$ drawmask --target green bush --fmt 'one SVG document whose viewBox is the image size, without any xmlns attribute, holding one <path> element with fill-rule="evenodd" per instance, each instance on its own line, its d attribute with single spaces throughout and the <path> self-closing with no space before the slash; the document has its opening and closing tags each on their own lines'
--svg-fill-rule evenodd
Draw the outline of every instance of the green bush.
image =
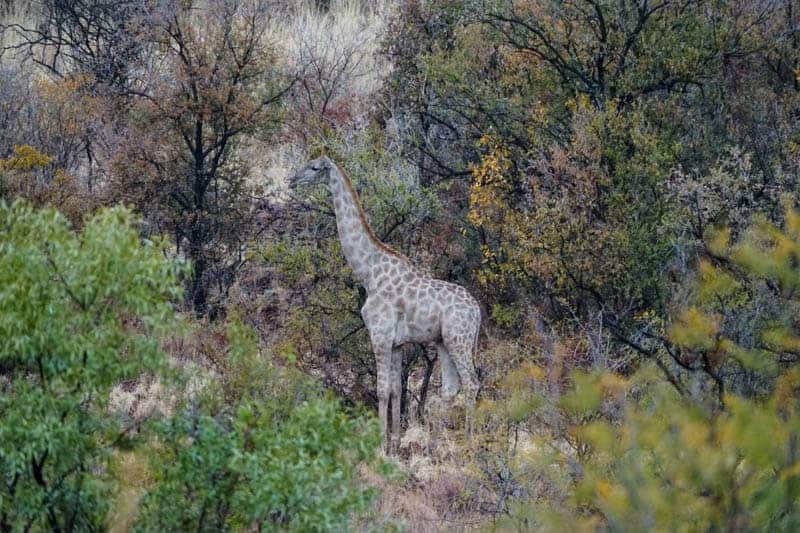
<svg viewBox="0 0 800 533">
<path fill-rule="evenodd" d="M 200 392 L 179 391 L 180 380 L 167 381 L 175 396 L 189 398 L 189 405 L 172 417 L 145 427 L 134 440 L 106 404 L 115 384 L 145 375 L 171 376 L 159 341 L 179 326 L 173 303 L 180 300 L 179 276 L 185 269 L 169 258 L 164 242 L 141 242 L 132 213 L 126 208 L 105 209 L 87 221 L 81 234 L 71 230 L 65 218 L 53 209 L 35 210 L 21 201 L 11 205 L 0 204 L 0 500 L 0 530 L 97 530 L 107 526 L 110 515 L 138 525 L 139 530 L 163 530 L 249 528 L 267 525 L 297 529 L 340 529 L 371 503 L 374 492 L 358 483 L 357 467 L 377 454 L 379 435 L 374 418 L 347 414 L 337 401 L 322 393 L 319 384 L 292 368 L 281 368 L 262 355 L 253 331 L 233 319 L 227 328 L 227 353 L 216 354 L 220 374 L 204 382 Z M 153 468 L 138 475 L 144 482 L 135 487 L 125 476 L 124 457 L 141 471 L 148 456 Z M 147 489 L 138 512 L 125 500 L 125 510 L 111 509 L 114 497 L 135 501 L 142 488 Z M 131 450 L 119 455 L 123 445 Z"/>
<path fill-rule="evenodd" d="M 340 530 L 347 527 L 354 514 L 367 509 L 375 492 L 360 485 L 357 476 L 357 465 L 375 458 L 380 440 L 376 422 L 372 417 L 348 416 L 334 399 L 321 393 L 311 380 L 292 369 L 275 366 L 259 352 L 251 331 L 234 321 L 227 330 L 230 344 L 226 377 L 216 390 L 212 388 L 181 414 L 159 425 L 153 457 L 156 486 L 143 498 L 141 531 L 250 529 L 268 526 L 299 530 Z"/>
<path fill-rule="evenodd" d="M 0 526 L 5 530 L 51 530 L 98 529 L 104 522 L 111 485 L 105 469 L 111 450 L 122 433 L 118 420 L 106 414 L 105 406 L 114 383 L 161 369 L 165 362 L 158 345 L 158 335 L 171 326 L 174 313 L 170 302 L 180 295 L 176 285 L 180 267 L 165 258 L 163 243 L 141 243 L 131 211 L 123 208 L 104 210 L 88 220 L 81 235 L 71 231 L 65 218 L 51 208 L 38 211 L 19 201 L 11 206 L 0 204 L 0 421 Z"/>
</svg>

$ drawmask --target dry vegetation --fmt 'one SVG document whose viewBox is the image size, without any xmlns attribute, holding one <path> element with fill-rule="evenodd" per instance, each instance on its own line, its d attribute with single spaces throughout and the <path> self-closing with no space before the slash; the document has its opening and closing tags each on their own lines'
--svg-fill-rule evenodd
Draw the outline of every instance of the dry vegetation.
<svg viewBox="0 0 800 533">
<path fill-rule="evenodd" d="M 494 0 L 228 0 L 195 2 L 128 0 L 117 2 L 44 0 L 0 3 L 0 422 L 0 531 L 37 530 L 470 530 L 796 530 L 800 523 L 800 455 L 799 184 L 800 7 L 792 0 L 714 2 Z M 424 346 L 405 347 L 403 378 L 404 435 L 397 458 L 377 454 L 375 359 L 359 311 L 366 295 L 345 266 L 326 189 L 297 199 L 285 187 L 291 172 L 325 152 L 350 172 L 377 235 L 437 277 L 462 284 L 481 301 L 485 319 L 476 366 L 481 380 L 476 437 L 464 440 L 462 403 L 443 411 L 439 364 Z"/>
</svg>

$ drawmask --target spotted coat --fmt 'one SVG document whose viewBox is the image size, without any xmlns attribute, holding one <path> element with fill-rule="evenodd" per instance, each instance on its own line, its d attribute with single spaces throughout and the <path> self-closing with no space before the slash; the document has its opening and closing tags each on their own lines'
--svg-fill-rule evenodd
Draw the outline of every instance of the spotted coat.
<svg viewBox="0 0 800 533">
<path fill-rule="evenodd" d="M 355 190 L 345 172 L 326 156 L 313 161 L 293 178 L 293 184 L 326 180 L 332 196 L 341 246 L 348 264 L 366 291 L 367 297 L 361 311 L 376 356 L 379 415 L 383 429 L 384 447 L 390 453 L 396 451 L 400 436 L 400 407 L 402 356 L 399 348 L 407 343 L 432 343 L 436 345 L 442 365 L 442 392 L 446 405 L 461 390 L 465 397 L 467 434 L 471 434 L 474 409 L 479 384 L 473 361 L 477 346 L 481 315 L 477 301 L 462 286 L 432 278 L 419 270 L 403 255 L 380 241 L 370 227 Z M 391 428 L 389 428 L 389 410 L 391 406 Z"/>
</svg>

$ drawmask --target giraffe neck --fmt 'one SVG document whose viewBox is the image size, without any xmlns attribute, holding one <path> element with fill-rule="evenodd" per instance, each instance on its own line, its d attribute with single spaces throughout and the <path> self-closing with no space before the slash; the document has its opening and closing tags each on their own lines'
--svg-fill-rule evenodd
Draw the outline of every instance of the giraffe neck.
<svg viewBox="0 0 800 533">
<path fill-rule="evenodd" d="M 339 236 L 343 251 L 347 261 L 359 282 L 369 290 L 372 273 L 371 266 L 387 255 L 402 257 L 396 252 L 381 242 L 370 227 L 365 215 L 361 207 L 358 196 L 348 177 L 339 166 L 334 164 L 330 171 L 329 182 L 329 188 L 332 194 Z"/>
</svg>

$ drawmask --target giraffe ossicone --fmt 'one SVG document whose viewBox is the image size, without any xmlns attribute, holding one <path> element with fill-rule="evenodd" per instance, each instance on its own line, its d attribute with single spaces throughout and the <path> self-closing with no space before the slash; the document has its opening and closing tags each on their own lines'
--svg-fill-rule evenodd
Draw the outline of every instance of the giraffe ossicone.
<svg viewBox="0 0 800 533">
<path fill-rule="evenodd" d="M 368 294 L 361 313 L 370 337 L 376 359 L 379 414 L 383 432 L 383 447 L 389 453 L 395 453 L 400 439 L 402 353 L 400 349 L 405 343 L 435 343 L 442 365 L 442 398 L 447 405 L 459 391 L 463 391 L 466 410 L 465 433 L 470 437 L 479 383 L 473 361 L 477 348 L 481 317 L 479 303 L 461 286 L 430 277 L 414 266 L 408 258 L 380 241 L 371 228 L 353 186 L 343 169 L 324 155 L 312 161 L 290 179 L 290 187 L 326 183 L 332 196 L 341 246 L 348 264 Z M 388 423 L 391 407 L 391 429 Z"/>
</svg>

